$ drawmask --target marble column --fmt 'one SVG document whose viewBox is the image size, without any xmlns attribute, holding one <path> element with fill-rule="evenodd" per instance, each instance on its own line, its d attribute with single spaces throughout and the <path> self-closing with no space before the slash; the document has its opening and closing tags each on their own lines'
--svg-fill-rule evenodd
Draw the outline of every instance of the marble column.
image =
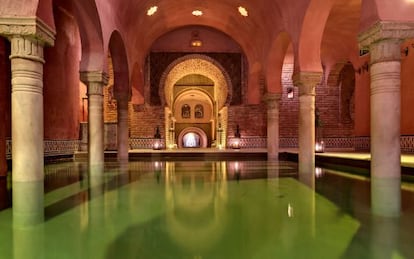
<svg viewBox="0 0 414 259">
<path fill-rule="evenodd" d="M 44 147 L 43 140 L 44 136 L 43 113 L 43 64 L 45 63 L 43 51 L 45 45 L 54 45 L 54 32 L 37 18 L 1 18 L 0 23 L 0 34 L 6 36 L 11 42 L 11 74 L 12 88 L 11 92 L 12 120 L 12 182 L 13 224 L 17 227 L 25 227 L 42 222 L 44 217 L 43 204 L 44 187 L 43 183 L 44 175 Z"/>
<path fill-rule="evenodd" d="M 265 100 L 267 104 L 267 154 L 268 160 L 278 160 L 279 152 L 279 104 L 281 97 L 281 93 L 270 93 L 265 96 Z"/>
<path fill-rule="evenodd" d="M 128 96 L 118 96 L 117 99 L 117 154 L 117 158 L 119 162 L 128 162 L 129 140 L 128 107 Z"/>
<path fill-rule="evenodd" d="M 319 72 L 300 72 L 299 74 L 295 74 L 293 78 L 294 84 L 299 87 L 299 155 L 299 174 L 308 173 L 314 174 L 315 164 L 315 91 L 316 85 L 320 83 L 322 74 Z"/>
<path fill-rule="evenodd" d="M 90 170 L 90 172 L 102 172 L 104 165 L 104 126 L 103 103 L 103 88 L 108 82 L 108 77 L 103 71 L 88 71 L 86 72 L 81 72 L 81 81 L 87 85 L 88 105 L 88 159 Z"/>
<path fill-rule="evenodd" d="M 371 198 L 372 210 L 375 215 L 390 216 L 399 216 L 401 204 L 401 192 L 400 188 L 401 178 L 401 168 L 400 159 L 401 155 L 400 142 L 401 98 L 400 90 L 401 80 L 400 76 L 401 72 L 401 43 L 404 38 L 412 38 L 414 35 L 414 24 L 406 23 L 382 22 L 378 22 L 370 28 L 359 37 L 360 45 L 364 47 L 369 47 L 370 55 L 370 75 L 371 79 L 370 94 L 370 103 L 371 111 L 370 115 L 371 129 Z"/>
</svg>

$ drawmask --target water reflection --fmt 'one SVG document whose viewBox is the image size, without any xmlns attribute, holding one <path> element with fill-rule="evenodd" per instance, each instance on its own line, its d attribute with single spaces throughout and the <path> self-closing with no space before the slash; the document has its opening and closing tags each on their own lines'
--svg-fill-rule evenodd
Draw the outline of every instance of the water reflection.
<svg viewBox="0 0 414 259">
<path fill-rule="evenodd" d="M 11 196 L 10 189 L 8 185 L 8 181 L 7 177 L 0 177 L 0 211 L 3 209 L 8 208 L 11 204 Z"/>
<path fill-rule="evenodd" d="M 13 259 L 31 259 L 46 258 L 45 254 L 44 229 L 43 225 L 37 224 L 36 226 L 32 226 L 23 228 L 13 228 Z"/>
<path fill-rule="evenodd" d="M 288 162 L 248 161 L 189 161 L 183 162 L 151 161 L 149 162 L 107 163 L 104 170 L 89 173 L 86 165 L 68 164 L 55 171 L 56 175 L 49 171 L 44 185 L 49 187 L 44 196 L 46 209 L 46 221 L 33 227 L 0 229 L 0 250 L 4 249 L 5 258 L 55 258 L 61 255 L 72 258 L 117 258 L 121 253 L 123 258 L 333 258 L 414 258 L 412 247 L 414 227 L 412 219 L 414 215 L 414 195 L 412 191 L 402 191 L 401 218 L 379 217 L 372 213 L 370 182 L 362 178 L 354 179 L 341 172 L 333 172 L 323 169 L 314 173 L 297 175 L 297 165 Z M 8 210 L 0 212 L 0 223 L 6 222 Z M 28 187 L 36 191 L 40 189 Z"/>
<path fill-rule="evenodd" d="M 183 249 L 193 254 L 204 252 L 217 242 L 223 231 L 223 226 L 226 225 L 226 214 L 224 213 L 228 195 L 227 190 L 227 182 L 222 180 L 226 178 L 226 171 L 221 167 L 214 163 L 196 162 L 184 163 L 173 163 L 174 166 L 167 166 L 166 176 L 165 191 L 166 212 L 165 216 L 167 232 L 173 242 Z"/>
<path fill-rule="evenodd" d="M 32 226 L 44 222 L 44 185 L 43 181 L 26 182 L 22 182 L 14 181 L 12 190 L 13 194 L 13 223 L 14 227 L 19 228 L 31 227 Z"/>
</svg>

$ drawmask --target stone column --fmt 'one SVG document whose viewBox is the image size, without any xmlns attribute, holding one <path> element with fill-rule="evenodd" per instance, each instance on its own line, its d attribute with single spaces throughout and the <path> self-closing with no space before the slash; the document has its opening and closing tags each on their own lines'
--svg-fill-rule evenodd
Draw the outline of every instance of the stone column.
<svg viewBox="0 0 414 259">
<path fill-rule="evenodd" d="M 11 50 L 12 92 L 11 96 L 12 102 L 12 153 L 13 187 L 13 222 L 15 226 L 24 227 L 43 221 L 43 201 L 44 189 L 43 185 L 44 173 L 44 147 L 43 140 L 44 136 L 43 113 L 43 66 L 44 62 L 43 49 L 45 44 L 54 45 L 54 32 L 39 20 L 35 18 L 9 18 L 0 20 L 0 34 L 5 35 L 11 42 Z"/>
<path fill-rule="evenodd" d="M 117 126 L 117 158 L 119 162 L 128 162 L 129 140 L 129 135 L 128 128 L 129 130 L 128 117 L 128 96 L 117 96 L 117 117 L 118 121 Z"/>
<path fill-rule="evenodd" d="M 279 150 L 279 104 L 281 97 L 281 93 L 270 93 L 265 96 L 265 100 L 267 104 L 267 153 L 268 160 L 278 160 Z"/>
<path fill-rule="evenodd" d="M 314 173 L 315 163 L 315 86 L 321 82 L 321 73 L 317 72 L 300 72 L 299 74 L 295 74 L 293 79 L 295 85 L 299 87 L 299 155 L 299 174 L 308 173 Z"/>
<path fill-rule="evenodd" d="M 401 55 L 400 44 L 404 38 L 410 38 L 414 37 L 414 24 L 405 23 L 383 22 L 378 22 L 365 32 L 359 36 L 360 45 L 364 47 L 369 47 L 370 53 L 370 70 L 371 84 L 370 88 L 371 124 L 371 200 L 373 213 L 378 215 L 389 216 L 398 216 L 400 212 L 401 201 L 400 181 L 401 183 L 400 144 L 401 99 L 400 88 L 401 80 L 400 76 L 401 70 Z"/>
<path fill-rule="evenodd" d="M 104 164 L 104 127 L 103 104 L 103 88 L 108 82 L 108 78 L 106 74 L 101 71 L 88 71 L 86 72 L 81 72 L 81 80 L 87 85 L 88 105 L 88 160 L 90 168 L 90 172 L 102 172 Z"/>
</svg>

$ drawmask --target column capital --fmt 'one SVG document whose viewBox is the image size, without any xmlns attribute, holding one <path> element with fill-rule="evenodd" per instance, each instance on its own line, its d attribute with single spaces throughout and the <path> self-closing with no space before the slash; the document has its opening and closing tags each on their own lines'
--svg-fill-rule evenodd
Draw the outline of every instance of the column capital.
<svg viewBox="0 0 414 259">
<path fill-rule="evenodd" d="M 267 103 L 267 107 L 270 111 L 270 109 L 274 109 L 278 108 L 279 103 L 281 99 L 282 94 L 280 93 L 268 93 L 264 95 L 263 101 Z"/>
<path fill-rule="evenodd" d="M 298 72 L 300 73 L 295 73 L 293 76 L 293 84 L 299 88 L 299 96 L 306 95 L 315 95 L 315 89 L 317 84 L 321 83 L 322 77 L 322 72 Z"/>
<path fill-rule="evenodd" d="M 365 31 L 359 34 L 358 37 L 360 48 L 365 48 L 365 49 L 369 48 L 371 44 L 384 40 L 389 39 L 403 40 L 409 38 L 414 38 L 414 22 L 406 22 L 384 21 L 378 21 Z"/>
<path fill-rule="evenodd" d="M 44 57 L 43 44 L 42 42 L 34 38 L 29 37 L 25 36 L 15 35 L 10 37 L 11 47 L 11 52 L 10 59 L 18 58 L 22 58 L 43 63 L 45 63 Z"/>
<path fill-rule="evenodd" d="M 107 73 L 102 71 L 84 71 L 80 72 L 80 80 L 87 85 L 91 83 L 100 83 L 103 85 L 107 85 L 109 80 L 109 77 Z"/>
<path fill-rule="evenodd" d="M 55 36 L 56 32 L 40 19 L 37 17 L 0 17 L 0 34 L 10 39 L 17 37 L 22 37 L 28 40 L 39 43 L 42 47 L 45 45 L 54 46 Z"/>
</svg>

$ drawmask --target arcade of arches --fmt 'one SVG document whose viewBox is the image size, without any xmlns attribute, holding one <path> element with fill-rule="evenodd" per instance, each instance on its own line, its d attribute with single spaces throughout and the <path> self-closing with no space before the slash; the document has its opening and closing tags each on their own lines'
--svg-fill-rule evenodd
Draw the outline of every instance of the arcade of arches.
<svg viewBox="0 0 414 259">
<path fill-rule="evenodd" d="M 100 166 L 104 160 L 104 150 L 117 150 L 119 160 L 127 160 L 129 149 L 150 147 L 157 128 L 165 149 L 206 147 L 214 149 L 230 148 L 236 128 L 240 128 L 242 148 L 267 148 L 268 159 L 277 159 L 279 148 L 297 148 L 299 155 L 299 172 L 307 172 L 315 166 L 315 140 L 323 138 L 327 149 L 338 149 L 370 151 L 372 178 L 400 178 L 400 152 L 414 152 L 414 130 L 412 72 L 414 68 L 414 1 L 359 0 L 241 1 L 242 9 L 231 0 L 209 1 L 207 5 L 197 0 L 175 1 L 130 0 L 120 1 L 93 0 L 0 0 L 0 133 L 0 174 L 6 174 L 6 160 L 12 160 L 13 181 L 31 181 L 43 178 L 43 160 L 45 156 L 72 155 L 80 150 L 88 150 L 90 166 Z"/>
</svg>

